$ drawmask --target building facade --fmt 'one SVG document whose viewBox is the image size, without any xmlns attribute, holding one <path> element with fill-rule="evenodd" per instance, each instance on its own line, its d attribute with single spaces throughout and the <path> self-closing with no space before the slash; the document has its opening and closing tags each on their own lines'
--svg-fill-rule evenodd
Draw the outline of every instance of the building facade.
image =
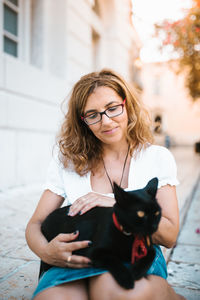
<svg viewBox="0 0 200 300">
<path fill-rule="evenodd" d="M 131 22 L 131 0 L 57 0 L 0 0 L 0 34 L 1 38 L 0 47 L 0 174 L 0 191 L 12 187 L 41 183 L 44 180 L 56 134 L 63 117 L 60 107 L 61 103 L 69 93 L 72 86 L 83 74 L 106 67 L 111 68 L 118 72 L 131 82 L 134 76 L 134 60 L 138 55 L 140 44 Z"/>
<path fill-rule="evenodd" d="M 179 73 L 178 75 L 172 70 L 176 67 L 176 62 L 170 64 L 167 62 L 162 62 L 158 63 L 150 63 L 142 65 L 141 75 L 143 87 L 143 99 L 149 108 L 151 112 L 154 123 L 153 128 L 155 135 L 156 142 L 160 144 L 166 144 L 171 143 L 171 145 L 184 146 L 194 146 L 195 142 L 200 141 L 200 99 L 194 103 L 189 95 L 184 83 L 184 73 Z"/>
</svg>

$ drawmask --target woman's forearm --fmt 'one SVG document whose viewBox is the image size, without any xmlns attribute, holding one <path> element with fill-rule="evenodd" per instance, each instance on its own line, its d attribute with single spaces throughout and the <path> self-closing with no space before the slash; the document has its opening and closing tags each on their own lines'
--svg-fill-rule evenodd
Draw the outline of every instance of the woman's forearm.
<svg viewBox="0 0 200 300">
<path fill-rule="evenodd" d="M 45 190 L 42 195 L 34 213 L 27 225 L 25 234 L 27 242 L 28 245 L 33 252 L 43 260 L 47 262 L 47 259 L 49 259 L 48 254 L 48 242 L 44 236 L 41 231 L 41 225 L 42 223 L 49 214 L 54 210 L 61 206 L 64 200 L 62 197 L 54 193 L 49 190 Z"/>
<path fill-rule="evenodd" d="M 167 185 L 162 187 L 157 191 L 157 195 L 156 197 L 158 202 L 161 207 L 162 212 L 162 216 L 159 225 L 158 230 L 153 235 L 153 241 L 155 244 L 159 244 L 169 248 L 173 247 L 176 242 L 179 230 L 179 214 L 178 203 L 176 194 L 176 190 L 175 186 L 173 186 Z"/>
<path fill-rule="evenodd" d="M 41 224 L 39 223 L 29 223 L 27 226 L 25 234 L 27 242 L 28 245 L 33 252 L 41 259 L 45 260 L 45 247 L 47 246 L 48 242 L 42 233 L 40 227 L 41 229 Z"/>
<path fill-rule="evenodd" d="M 176 226 L 169 220 L 165 217 L 161 217 L 161 218 L 158 229 L 153 235 L 152 237 L 153 243 L 158 244 L 164 246 L 168 248 L 172 248 L 175 244 L 177 239 L 179 228 L 178 229 L 176 224 Z"/>
</svg>

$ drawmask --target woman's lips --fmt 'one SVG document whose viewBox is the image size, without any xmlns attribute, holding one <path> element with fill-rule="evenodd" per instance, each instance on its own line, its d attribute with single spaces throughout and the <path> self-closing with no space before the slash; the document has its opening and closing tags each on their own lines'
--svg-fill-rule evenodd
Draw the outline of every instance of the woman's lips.
<svg viewBox="0 0 200 300">
<path fill-rule="evenodd" d="M 111 129 L 105 130 L 102 132 L 105 134 L 112 134 L 116 132 L 118 128 L 119 127 L 116 127 Z"/>
</svg>

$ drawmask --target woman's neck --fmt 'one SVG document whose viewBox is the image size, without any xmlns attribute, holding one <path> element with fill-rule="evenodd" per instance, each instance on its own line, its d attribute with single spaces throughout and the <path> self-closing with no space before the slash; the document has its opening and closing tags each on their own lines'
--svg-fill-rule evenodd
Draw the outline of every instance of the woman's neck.
<svg viewBox="0 0 200 300">
<path fill-rule="evenodd" d="M 126 141 L 125 143 L 116 145 L 104 145 L 103 148 L 103 158 L 105 159 L 109 159 L 110 157 L 114 160 L 118 160 L 122 158 L 123 159 L 126 154 L 128 150 L 128 144 Z"/>
</svg>

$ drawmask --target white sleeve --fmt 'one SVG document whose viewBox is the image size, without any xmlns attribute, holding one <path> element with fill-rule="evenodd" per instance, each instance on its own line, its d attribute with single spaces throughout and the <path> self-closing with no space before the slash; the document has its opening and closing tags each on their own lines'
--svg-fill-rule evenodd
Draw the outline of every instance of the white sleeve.
<svg viewBox="0 0 200 300">
<path fill-rule="evenodd" d="M 179 182 L 177 179 L 177 168 L 176 163 L 174 157 L 170 151 L 166 148 L 164 147 L 160 147 L 158 157 L 158 180 L 159 178 L 158 188 L 168 184 L 172 186 L 175 185 L 175 186 L 179 184 Z"/>
<path fill-rule="evenodd" d="M 46 179 L 44 186 L 45 191 L 47 189 L 48 189 L 54 193 L 63 197 L 64 198 L 68 197 L 67 196 L 64 188 L 63 175 L 63 166 L 62 164 L 59 160 L 57 151 L 56 150 L 56 154 L 54 154 L 47 170 L 47 174 Z"/>
</svg>

